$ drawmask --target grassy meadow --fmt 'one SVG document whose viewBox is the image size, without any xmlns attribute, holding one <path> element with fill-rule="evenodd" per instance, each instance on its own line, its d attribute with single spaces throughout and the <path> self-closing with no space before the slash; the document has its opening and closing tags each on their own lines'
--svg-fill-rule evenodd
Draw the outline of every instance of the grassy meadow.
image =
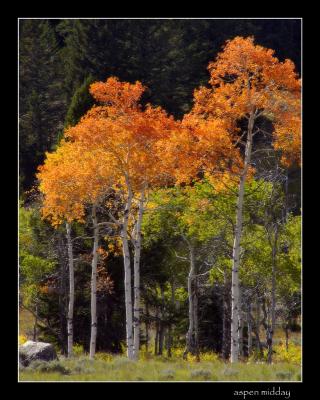
<svg viewBox="0 0 320 400">
<path fill-rule="evenodd" d="M 35 361 L 19 371 L 19 381 L 172 381 L 301 381 L 301 340 L 300 333 L 291 333 L 288 352 L 285 348 L 283 333 L 279 330 L 275 335 L 275 346 L 274 363 L 270 365 L 263 361 L 256 360 L 254 356 L 235 365 L 231 364 L 220 359 L 217 354 L 211 352 L 201 353 L 201 362 L 196 362 L 195 358 L 189 355 L 187 360 L 182 359 L 183 349 L 172 349 L 172 357 L 162 356 L 154 356 L 152 351 L 146 352 L 144 348 L 141 349 L 140 360 L 136 362 L 128 360 L 125 356 L 106 353 L 97 353 L 95 360 L 89 360 L 88 355 L 84 353 L 82 346 L 74 345 L 74 357 L 70 359 L 58 354 L 59 360 L 50 362 Z M 20 344 L 28 339 L 32 339 L 33 325 L 34 321 L 32 315 L 24 310 L 20 310 L 19 319 L 20 335 L 19 340 Z"/>
<path fill-rule="evenodd" d="M 197 363 L 175 359 L 155 358 L 133 362 L 122 356 L 110 357 L 110 359 L 103 359 L 104 354 L 97 354 L 97 359 L 91 361 L 85 356 L 81 356 L 70 359 L 60 357 L 59 361 L 53 361 L 49 363 L 35 362 L 20 372 L 20 381 L 301 381 L 301 375 L 300 366 L 286 362 L 281 362 L 270 365 L 263 363 L 240 363 L 236 365 L 231 365 L 220 360 L 212 361 L 201 361 Z"/>
</svg>

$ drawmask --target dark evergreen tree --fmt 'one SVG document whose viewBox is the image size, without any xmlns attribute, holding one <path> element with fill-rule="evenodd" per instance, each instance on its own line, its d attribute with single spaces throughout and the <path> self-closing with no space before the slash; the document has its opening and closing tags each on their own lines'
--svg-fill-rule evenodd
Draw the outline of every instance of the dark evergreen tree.
<svg viewBox="0 0 320 400">
<path fill-rule="evenodd" d="M 20 172 L 20 184 L 22 189 L 28 189 L 34 182 L 34 175 L 37 167 L 43 160 L 45 151 L 50 150 L 56 139 L 58 130 L 62 128 L 64 105 L 62 100 L 60 84 L 61 80 L 59 65 L 59 51 L 53 29 L 46 20 L 20 20 L 19 63 L 19 150 Z"/>
</svg>

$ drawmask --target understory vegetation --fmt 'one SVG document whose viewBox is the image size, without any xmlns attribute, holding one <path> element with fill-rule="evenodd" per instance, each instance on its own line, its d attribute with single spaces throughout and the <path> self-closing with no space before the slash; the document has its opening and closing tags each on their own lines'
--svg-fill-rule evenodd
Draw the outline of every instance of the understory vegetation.
<svg viewBox="0 0 320 400">
<path fill-rule="evenodd" d="M 20 380 L 25 381 L 119 381 L 301 381 L 301 367 L 298 363 L 294 363 L 290 360 L 277 362 L 271 365 L 262 362 L 258 363 L 250 361 L 233 365 L 218 359 L 216 354 L 201 354 L 202 361 L 198 362 L 191 360 L 183 361 L 179 351 L 172 358 L 141 355 L 141 359 L 137 362 L 129 360 L 123 356 L 113 356 L 107 353 L 97 353 L 94 361 L 85 356 L 76 356 L 72 359 L 61 357 L 59 361 L 43 362 L 35 361 L 20 372 Z"/>
</svg>

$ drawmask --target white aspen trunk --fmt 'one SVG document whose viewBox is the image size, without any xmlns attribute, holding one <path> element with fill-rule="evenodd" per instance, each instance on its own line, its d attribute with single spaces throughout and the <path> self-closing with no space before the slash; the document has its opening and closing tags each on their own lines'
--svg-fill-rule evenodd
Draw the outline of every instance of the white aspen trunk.
<svg viewBox="0 0 320 400">
<path fill-rule="evenodd" d="M 155 317 L 156 321 L 155 326 L 156 331 L 155 335 L 154 350 L 154 355 L 158 355 L 158 351 L 159 333 L 159 309 L 157 305 L 156 307 L 156 312 Z"/>
<path fill-rule="evenodd" d="M 92 217 L 94 233 L 93 253 L 92 264 L 91 290 L 91 327 L 90 350 L 90 359 L 94 359 L 96 348 L 97 326 L 97 299 L 96 295 L 97 289 L 97 275 L 98 253 L 99 230 L 97 222 L 96 210 L 96 206 L 94 204 L 92 211 Z"/>
<path fill-rule="evenodd" d="M 224 284 L 223 289 L 223 302 L 222 329 L 222 354 L 224 359 L 227 359 L 229 346 L 228 345 L 228 304 L 227 300 L 229 295 L 228 288 L 227 270 L 225 269 L 224 268 L 223 277 Z"/>
<path fill-rule="evenodd" d="M 276 316 L 275 312 L 276 306 L 276 264 L 277 250 L 278 230 L 277 225 L 275 228 L 275 232 L 274 243 L 272 251 L 272 294 L 271 315 L 271 326 L 272 332 L 273 334 L 275 330 Z"/>
<path fill-rule="evenodd" d="M 188 276 L 188 280 L 187 284 L 188 290 L 189 314 L 189 326 L 188 331 L 186 337 L 186 348 L 182 358 L 186 359 L 188 352 L 190 352 L 193 348 L 194 323 L 194 314 L 193 291 L 193 285 L 192 285 L 194 277 L 195 271 L 195 267 L 194 250 L 191 245 L 190 247 L 189 245 L 190 257 L 190 270 Z"/>
<path fill-rule="evenodd" d="M 285 342 L 286 350 L 288 353 L 289 337 L 289 331 L 288 324 L 286 324 L 285 329 Z"/>
<path fill-rule="evenodd" d="M 242 356 L 243 356 L 243 324 L 242 309 L 242 305 L 241 292 L 239 289 L 239 294 L 238 319 L 238 337 L 239 355 Z"/>
<path fill-rule="evenodd" d="M 271 299 L 271 327 L 269 335 L 268 363 L 272 363 L 273 345 L 273 337 L 275 330 L 276 317 L 275 313 L 276 303 L 276 267 L 277 245 L 278 229 L 276 225 L 275 227 L 274 236 L 274 241 L 272 244 L 272 276 Z"/>
<path fill-rule="evenodd" d="M 198 309 L 198 280 L 197 275 L 194 280 L 194 305 L 193 303 L 194 309 L 194 348 L 197 362 L 200 362 L 199 342 L 199 328 Z"/>
<path fill-rule="evenodd" d="M 169 358 L 170 356 L 171 358 L 172 354 L 171 350 L 173 342 L 172 331 L 172 323 L 169 323 L 168 330 L 168 345 L 167 354 Z M 174 314 L 175 310 L 175 281 L 176 280 L 172 279 L 171 284 L 171 301 L 172 311 Z"/>
<path fill-rule="evenodd" d="M 161 284 L 160 288 L 161 294 L 161 311 L 160 316 L 161 314 L 160 320 L 159 339 L 159 341 L 158 354 L 161 355 L 163 354 L 163 348 L 164 340 L 165 328 L 164 324 L 165 314 L 164 310 L 165 306 L 164 292 L 164 288 Z"/>
<path fill-rule="evenodd" d="M 250 358 L 252 351 L 252 329 L 251 312 L 251 306 L 249 303 L 248 308 L 247 318 L 248 332 L 248 355 Z"/>
<path fill-rule="evenodd" d="M 73 247 L 71 237 L 71 225 L 67 221 L 66 225 L 67 239 L 68 255 L 69 277 L 69 301 L 68 305 L 67 326 L 67 347 L 68 357 L 71 357 L 73 354 L 73 324 L 74 302 L 74 272 L 73 251 Z"/>
<path fill-rule="evenodd" d="M 245 154 L 244 167 L 240 179 L 237 203 L 236 220 L 235 233 L 233 249 L 232 281 L 231 306 L 231 353 L 230 360 L 232 364 L 238 362 L 239 355 L 238 334 L 239 306 L 239 277 L 240 255 L 240 247 L 242 228 L 243 211 L 244 191 L 246 177 L 251 157 L 252 147 L 252 134 L 254 123 L 254 114 L 252 111 L 249 118 Z"/>
<path fill-rule="evenodd" d="M 128 184 L 128 197 L 124 213 L 123 221 L 121 229 L 121 236 L 123 249 L 124 267 L 124 280 L 125 298 L 126 320 L 126 331 L 127 351 L 127 355 L 129 359 L 133 359 L 133 329 L 132 296 L 131 273 L 130 256 L 128 236 L 127 230 L 128 230 L 129 215 L 131 207 L 132 199 L 132 192 Z"/>
<path fill-rule="evenodd" d="M 144 189 L 142 189 L 141 194 L 139 201 L 139 207 L 137 220 L 135 232 L 134 245 L 134 316 L 133 320 L 134 342 L 134 353 L 133 355 L 135 360 L 138 360 L 139 356 L 140 338 L 140 269 L 141 247 L 141 227 L 144 208 Z"/>
</svg>

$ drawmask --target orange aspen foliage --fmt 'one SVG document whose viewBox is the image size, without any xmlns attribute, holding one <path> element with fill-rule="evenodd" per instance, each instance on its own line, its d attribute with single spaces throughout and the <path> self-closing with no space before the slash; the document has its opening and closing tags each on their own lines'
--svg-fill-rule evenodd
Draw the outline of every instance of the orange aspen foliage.
<svg viewBox="0 0 320 400">
<path fill-rule="evenodd" d="M 80 222 L 84 222 L 85 206 L 88 204 L 93 204 L 99 201 L 99 199 L 113 183 L 113 176 L 109 164 L 104 162 L 104 158 L 101 152 L 97 150 L 93 152 L 86 151 L 75 143 L 63 141 L 55 153 L 47 153 L 45 163 L 39 167 L 37 177 L 39 181 L 39 188 L 43 195 L 43 203 L 42 212 L 43 218 L 48 219 L 55 227 L 65 221 L 69 222 L 76 220 Z"/>
<path fill-rule="evenodd" d="M 110 78 L 105 82 L 98 82 L 91 85 L 90 90 L 95 99 L 107 105 L 93 107 L 80 121 L 76 126 L 70 128 L 65 132 L 67 137 L 89 151 L 102 151 L 106 161 L 118 177 L 118 184 L 125 186 L 129 181 L 132 190 L 139 190 L 145 185 L 154 185 L 167 179 L 167 174 L 161 169 L 162 161 L 162 156 L 158 151 L 157 142 L 168 138 L 172 129 L 177 123 L 159 107 L 155 108 L 148 104 L 143 111 L 138 102 L 145 89 L 139 81 L 133 84 L 119 82 L 117 78 Z"/>
<path fill-rule="evenodd" d="M 207 120 L 223 119 L 227 129 L 234 142 L 238 139 L 237 134 L 237 122 L 243 118 L 249 118 L 250 113 L 255 113 L 255 117 L 264 116 L 272 121 L 275 129 L 273 135 L 274 147 L 283 152 L 283 162 L 295 161 L 300 162 L 300 150 L 301 138 L 300 119 L 301 81 L 298 77 L 293 62 L 287 59 L 281 63 L 274 55 L 274 51 L 254 44 L 254 40 L 251 36 L 247 38 L 237 37 L 227 42 L 223 50 L 214 61 L 209 64 L 208 68 L 210 75 L 210 88 L 202 87 L 194 93 L 195 102 L 192 113 L 198 117 Z"/>
<path fill-rule="evenodd" d="M 227 169 L 231 173 L 237 173 L 242 162 L 238 149 L 235 148 L 231 139 L 228 133 L 228 127 L 224 120 L 220 119 L 208 119 L 200 118 L 193 114 L 188 114 L 180 121 L 176 125 L 172 130 L 169 140 L 165 139 L 159 142 L 160 151 L 164 156 L 168 172 L 173 176 L 178 184 L 183 182 L 187 183 L 201 176 L 201 173 L 216 175 L 216 177 L 226 173 Z"/>
</svg>

